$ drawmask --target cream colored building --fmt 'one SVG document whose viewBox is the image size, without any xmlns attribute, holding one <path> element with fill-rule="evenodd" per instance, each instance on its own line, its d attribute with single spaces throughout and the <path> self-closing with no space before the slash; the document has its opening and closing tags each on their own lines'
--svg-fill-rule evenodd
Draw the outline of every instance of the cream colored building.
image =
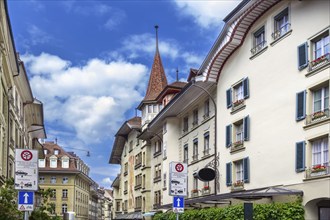
<svg viewBox="0 0 330 220">
<path fill-rule="evenodd" d="M 43 111 L 43 107 L 41 102 L 33 97 L 25 68 L 16 51 L 7 8 L 7 1 L 0 1 L 0 81 L 0 132 L 0 185 L 2 185 L 7 178 L 14 177 L 15 163 L 15 148 L 35 149 L 39 150 L 39 157 L 43 156 L 42 146 L 37 139 L 46 137 L 44 126 Z"/>
<path fill-rule="evenodd" d="M 42 145 L 44 146 L 45 159 L 39 159 L 39 187 L 42 189 L 53 189 L 53 195 L 48 202 L 55 204 L 55 214 L 62 217 L 64 212 L 75 212 L 75 219 L 89 219 L 89 209 L 90 187 L 94 181 L 89 176 L 89 167 L 78 157 L 72 152 L 67 152 L 60 146 L 53 142 L 46 142 Z"/>
</svg>

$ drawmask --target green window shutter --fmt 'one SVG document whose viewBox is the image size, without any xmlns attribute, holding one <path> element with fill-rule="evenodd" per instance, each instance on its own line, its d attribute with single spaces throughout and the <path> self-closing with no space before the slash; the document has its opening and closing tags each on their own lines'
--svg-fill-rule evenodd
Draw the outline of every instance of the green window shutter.
<svg viewBox="0 0 330 220">
<path fill-rule="evenodd" d="M 306 91 L 303 91 L 296 94 L 296 121 L 298 121 L 303 120 L 306 116 Z"/>
<path fill-rule="evenodd" d="M 227 186 L 231 186 L 232 184 L 232 163 L 230 162 L 228 163 L 226 163 L 226 184 Z"/>
<path fill-rule="evenodd" d="M 298 69 L 301 70 L 308 66 L 308 46 L 307 42 L 304 43 L 298 46 Z"/>
<path fill-rule="evenodd" d="M 229 148 L 231 146 L 232 142 L 232 133 L 231 135 L 232 131 L 232 125 L 230 124 L 231 125 L 227 125 L 226 128 L 226 147 Z"/>
<path fill-rule="evenodd" d="M 245 183 L 249 183 L 250 172 L 249 167 L 249 157 L 247 157 L 243 159 L 243 167 L 244 177 L 244 181 Z"/>
<path fill-rule="evenodd" d="M 232 105 L 232 92 L 231 88 L 227 90 L 226 93 L 226 98 L 227 108 L 230 108 Z"/>
<path fill-rule="evenodd" d="M 302 142 L 297 142 L 296 145 L 296 161 L 295 159 L 296 163 L 295 166 L 296 172 L 301 172 L 305 170 L 305 143 L 304 141 Z"/>
<path fill-rule="evenodd" d="M 246 77 L 243 81 L 243 85 L 244 99 L 247 99 L 249 96 L 249 79 L 247 78 Z"/>
<path fill-rule="evenodd" d="M 249 139 L 250 133 L 249 135 L 250 130 L 249 132 L 250 128 L 250 123 L 249 116 L 247 116 L 243 119 L 244 139 L 246 141 L 250 140 Z"/>
</svg>

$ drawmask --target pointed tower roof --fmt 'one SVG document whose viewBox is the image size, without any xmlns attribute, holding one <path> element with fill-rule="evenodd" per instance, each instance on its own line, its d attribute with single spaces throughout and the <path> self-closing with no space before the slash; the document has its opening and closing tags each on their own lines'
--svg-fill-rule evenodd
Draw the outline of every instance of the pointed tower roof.
<svg viewBox="0 0 330 220">
<path fill-rule="evenodd" d="M 155 26 L 156 32 L 156 51 L 149 79 L 149 81 L 145 97 L 144 97 L 143 101 L 155 101 L 157 97 L 167 85 L 167 80 L 164 69 L 162 63 L 158 47 L 158 27 L 157 25 Z"/>
</svg>

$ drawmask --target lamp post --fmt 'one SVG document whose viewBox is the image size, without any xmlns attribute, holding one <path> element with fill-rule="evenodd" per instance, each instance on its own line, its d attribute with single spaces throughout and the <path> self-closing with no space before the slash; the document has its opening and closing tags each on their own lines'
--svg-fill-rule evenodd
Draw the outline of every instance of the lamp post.
<svg viewBox="0 0 330 220">
<path fill-rule="evenodd" d="M 210 92 L 206 90 L 206 89 L 199 85 L 197 85 L 195 79 L 193 79 L 191 85 L 196 87 L 200 89 L 206 93 L 208 95 L 212 102 L 214 106 L 215 113 L 214 114 L 214 120 L 215 118 L 214 127 L 215 134 L 214 141 L 214 162 L 213 160 L 214 169 L 215 173 L 216 173 L 214 181 L 214 195 L 217 195 L 217 183 L 219 176 L 218 170 L 217 168 L 218 164 L 217 151 L 217 106 L 215 101 Z M 211 162 L 208 164 L 212 164 L 212 160 Z"/>
</svg>

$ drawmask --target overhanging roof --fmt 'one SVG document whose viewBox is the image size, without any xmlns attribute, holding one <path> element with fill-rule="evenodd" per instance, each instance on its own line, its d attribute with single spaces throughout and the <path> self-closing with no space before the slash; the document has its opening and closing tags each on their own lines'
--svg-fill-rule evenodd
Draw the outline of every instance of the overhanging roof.
<svg viewBox="0 0 330 220">
<path fill-rule="evenodd" d="M 207 204 L 210 203 L 217 201 L 232 199 L 251 200 L 255 200 L 263 198 L 269 198 L 274 196 L 289 195 L 293 195 L 302 196 L 304 191 L 292 189 L 288 189 L 283 187 L 265 187 L 267 188 L 263 188 L 243 191 L 213 195 L 195 198 L 193 198 L 185 200 L 185 206 L 192 205 L 198 203 L 203 203 Z M 161 209 L 167 209 L 172 207 L 172 203 L 161 206 Z"/>
<path fill-rule="evenodd" d="M 137 117 L 137 116 L 133 118 L 132 118 L 129 120 L 123 123 L 123 124 L 116 134 L 115 136 L 115 140 L 113 145 L 111 155 L 109 161 L 110 164 L 120 164 L 121 157 L 128 135 L 132 130 L 136 130 L 140 131 L 141 129 L 141 117 Z"/>
<path fill-rule="evenodd" d="M 203 62 L 197 74 L 203 78 L 207 81 L 218 81 L 220 73 L 229 57 L 242 45 L 247 34 L 254 23 L 256 21 L 266 12 L 281 0 L 256 0 L 254 1 L 244 1 L 240 4 L 226 17 L 225 21 L 226 23 L 222 30 L 220 34 L 206 58 Z"/>
<path fill-rule="evenodd" d="M 165 118 L 170 117 L 175 117 L 186 110 L 188 108 L 195 103 L 197 99 L 204 95 L 206 97 L 209 95 L 206 92 L 196 86 L 190 81 L 181 91 L 181 92 L 176 95 L 157 115 L 148 125 L 148 129 L 143 131 L 139 137 L 141 139 L 146 140 L 153 136 L 152 133 L 157 133 L 162 127 L 162 122 Z M 199 86 L 203 87 L 206 90 L 210 91 L 215 84 L 211 82 L 194 82 Z"/>
<path fill-rule="evenodd" d="M 43 107 L 43 106 L 42 102 L 36 99 L 34 99 L 34 101 L 30 103 L 24 103 L 25 107 L 25 117 L 27 121 L 27 125 L 28 129 L 27 132 L 31 135 L 32 139 L 35 138 L 46 138 L 46 134 L 44 126 Z"/>
</svg>

